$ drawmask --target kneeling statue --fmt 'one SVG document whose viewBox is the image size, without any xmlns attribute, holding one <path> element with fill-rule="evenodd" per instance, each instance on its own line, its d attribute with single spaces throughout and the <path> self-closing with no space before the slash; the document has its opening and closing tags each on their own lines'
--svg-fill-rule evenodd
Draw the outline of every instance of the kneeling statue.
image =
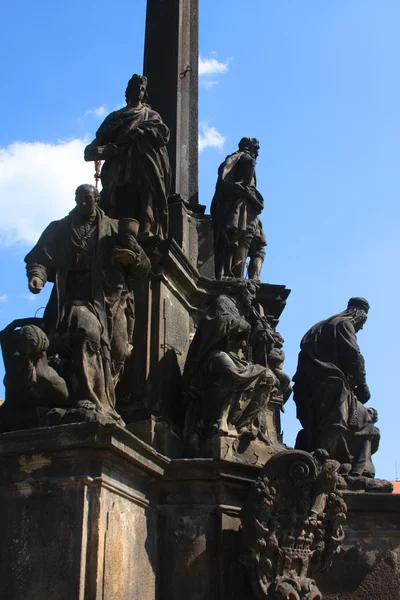
<svg viewBox="0 0 400 600">
<path fill-rule="evenodd" d="M 375 410 L 364 406 L 370 398 L 370 392 L 366 380 L 365 362 L 357 343 L 356 333 L 361 330 L 366 321 L 369 308 L 368 302 L 362 298 L 350 298 L 347 309 L 315 325 L 306 333 L 301 342 L 297 370 L 294 379 L 294 399 L 297 409 L 297 416 L 303 428 L 298 434 L 296 448 L 311 452 L 321 448 L 327 450 L 331 458 L 340 462 L 344 471 L 351 476 L 374 478 L 375 471 L 371 456 L 378 449 L 380 434 L 375 425 L 377 414 Z"/>
</svg>

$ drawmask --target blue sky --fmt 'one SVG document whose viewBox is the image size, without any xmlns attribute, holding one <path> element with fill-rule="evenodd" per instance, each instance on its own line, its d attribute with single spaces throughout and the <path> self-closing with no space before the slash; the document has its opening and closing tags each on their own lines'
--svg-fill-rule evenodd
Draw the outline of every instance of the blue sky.
<svg viewBox="0 0 400 600">
<path fill-rule="evenodd" d="M 303 0 L 200 0 L 200 48 L 202 71 L 200 91 L 200 202 L 209 206 L 215 184 L 217 168 L 227 154 L 234 151 L 241 136 L 258 136 L 261 147 L 257 171 L 259 188 L 265 199 L 263 222 L 269 243 L 262 278 L 265 282 L 286 284 L 292 291 L 279 326 L 286 341 L 286 371 L 295 373 L 299 340 L 313 323 L 343 309 L 351 295 L 365 296 L 372 305 L 368 321 L 358 340 L 365 356 L 372 397 L 370 404 L 378 409 L 382 440 L 375 462 L 379 477 L 395 479 L 395 460 L 400 470 L 400 410 L 395 379 L 400 331 L 398 315 L 399 205 L 400 80 L 398 75 L 400 4 L 397 0 Z M 46 303 L 47 292 L 36 297 L 29 295 L 22 259 L 48 221 L 64 216 L 73 205 L 73 191 L 78 184 L 92 180 L 92 166 L 83 162 L 82 151 L 107 112 L 123 104 L 126 82 L 133 73 L 142 71 L 145 12 L 145 0 L 114 0 L 112 11 L 106 1 L 56 3 L 43 0 L 33 3 L 25 1 L 8 5 L 2 13 L 0 110 L 3 116 L 0 134 L 0 252 L 2 275 L 0 287 L 0 329 L 16 317 L 31 315 Z M 289 400 L 283 420 L 285 442 L 292 445 L 298 428 L 293 403 Z"/>
</svg>

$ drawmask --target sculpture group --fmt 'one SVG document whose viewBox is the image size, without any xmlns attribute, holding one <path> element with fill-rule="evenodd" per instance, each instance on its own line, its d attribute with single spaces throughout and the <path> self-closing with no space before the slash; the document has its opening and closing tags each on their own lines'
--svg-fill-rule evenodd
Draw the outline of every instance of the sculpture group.
<svg viewBox="0 0 400 600">
<path fill-rule="evenodd" d="M 167 149 L 170 129 L 147 103 L 147 77 L 133 75 L 126 88 L 126 106 L 108 115 L 83 153 L 86 161 L 104 162 L 101 171 L 102 192 L 87 183 L 76 188 L 75 206 L 65 218 L 50 224 L 25 259 L 30 292 L 38 294 L 48 282 L 54 286 L 42 319 L 15 321 L 0 333 L 6 372 L 7 401 L 0 410 L 2 430 L 86 420 L 124 424 L 116 410 L 116 388 L 131 352 L 135 316 L 133 281 L 150 277 L 151 262 L 140 244 L 151 236 L 164 241 L 168 236 L 168 199 L 171 192 L 171 173 Z M 215 279 L 220 282 L 219 294 L 211 299 L 191 341 L 182 375 L 184 419 L 183 437 L 185 453 L 190 456 L 207 455 L 207 440 L 222 437 L 271 444 L 267 415 L 272 400 L 282 407 L 292 392 L 290 377 L 283 371 L 283 340 L 256 299 L 266 243 L 260 217 L 265 203 L 257 187 L 255 168 L 260 146 L 257 138 L 242 137 L 236 150 L 220 165 L 211 211 L 214 240 Z M 302 428 L 297 440 L 297 448 L 310 452 L 323 449 L 342 465 L 342 472 L 351 477 L 374 477 L 371 457 L 380 442 L 376 410 L 363 406 L 369 399 L 364 363 L 355 336 L 364 323 L 370 305 L 362 298 L 351 298 L 347 310 L 315 326 L 303 337 L 294 387 L 294 398 Z"/>
<path fill-rule="evenodd" d="M 247 568 L 256 598 L 291 598 L 307 600 L 322 598 L 312 574 L 328 568 L 344 537 L 342 525 L 347 513 L 341 491 L 347 486 L 362 490 L 391 491 L 388 482 L 376 482 L 372 456 L 380 444 L 376 410 L 365 406 L 370 398 L 364 362 L 356 336 L 366 322 L 369 305 L 365 298 L 350 298 L 347 309 L 313 326 L 302 338 L 293 392 L 301 427 L 294 450 L 284 447 L 276 417 L 292 393 L 291 377 L 284 372 L 283 338 L 276 329 L 276 319 L 265 313 L 259 294 L 266 242 L 261 219 L 265 201 L 257 188 L 256 163 L 260 147 L 257 137 L 242 137 L 236 150 L 220 165 L 211 209 L 215 278 L 207 284 L 213 292 L 201 317 L 185 298 L 195 330 L 180 369 L 176 395 L 182 420 L 173 423 L 175 436 L 180 438 L 180 457 L 226 459 L 258 465 L 267 461 L 241 510 L 242 563 Z M 135 322 L 147 317 L 134 307 L 136 286 L 158 280 L 152 270 L 158 259 L 150 240 L 167 248 L 172 236 L 169 230 L 169 199 L 175 199 L 167 148 L 170 132 L 158 113 L 147 104 L 147 77 L 133 75 L 126 88 L 126 106 L 108 115 L 85 150 L 83 159 L 95 162 L 95 171 L 102 184 L 101 193 L 90 183 L 77 186 L 74 206 L 66 218 L 50 223 L 25 259 L 29 291 L 38 295 L 46 285 L 54 285 L 42 318 L 17 319 L 0 332 L 5 369 L 6 402 L 0 407 L 0 432 L 84 422 L 125 427 L 117 406 L 118 386 L 125 372 L 136 368 L 132 355 Z"/>
</svg>

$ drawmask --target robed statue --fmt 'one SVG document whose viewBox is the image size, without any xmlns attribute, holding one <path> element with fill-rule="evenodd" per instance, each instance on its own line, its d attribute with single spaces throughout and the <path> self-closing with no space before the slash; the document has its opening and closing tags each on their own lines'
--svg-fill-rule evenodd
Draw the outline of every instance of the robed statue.
<svg viewBox="0 0 400 600">
<path fill-rule="evenodd" d="M 231 291 L 223 293 L 213 300 L 200 321 L 188 353 L 183 377 L 187 409 L 185 427 L 185 440 L 191 451 L 195 451 L 202 439 L 210 438 L 215 435 L 235 437 L 248 436 L 268 442 L 267 434 L 263 426 L 265 422 L 264 415 L 268 406 L 269 397 L 276 378 L 269 368 L 253 363 L 250 358 L 251 314 L 256 287 L 252 282 L 244 280 L 232 280 Z"/>
<path fill-rule="evenodd" d="M 264 200 L 257 188 L 255 166 L 259 151 L 259 141 L 255 138 L 241 138 L 238 151 L 228 156 L 218 169 L 218 176 L 215 193 L 211 205 L 211 214 L 214 232 L 215 266 L 215 275 L 216 279 L 231 277 L 244 278 L 246 261 L 249 257 L 248 277 L 255 280 L 259 280 L 265 253 L 266 239 L 262 229 L 262 224 L 259 216 L 264 208 Z"/>
<path fill-rule="evenodd" d="M 296 446 L 301 450 L 312 451 L 321 448 L 327 450 L 331 457 L 346 466 L 351 475 L 356 476 L 374 477 L 375 470 L 370 456 L 377 450 L 380 437 L 379 431 L 375 425 L 377 414 L 374 409 L 365 407 L 365 403 L 370 399 L 370 392 L 366 380 L 365 362 L 358 345 L 356 333 L 361 330 L 366 321 L 369 308 L 368 302 L 362 298 L 350 298 L 347 309 L 315 325 L 306 333 L 301 342 L 297 370 L 294 379 L 294 399 L 297 409 L 297 416 L 303 428 L 298 435 Z"/>
<path fill-rule="evenodd" d="M 108 115 L 97 131 L 95 139 L 86 147 L 84 155 L 86 161 L 104 161 L 101 171 L 101 181 L 103 188 L 101 195 L 100 206 L 108 216 L 116 219 L 127 218 L 136 219 L 140 225 L 139 232 L 166 238 L 168 231 L 168 206 L 167 202 L 170 191 L 171 173 L 166 145 L 169 140 L 169 130 L 160 117 L 147 103 L 147 78 L 134 74 L 128 83 L 126 90 L 126 106 Z"/>
<path fill-rule="evenodd" d="M 39 294 L 48 281 L 54 284 L 43 318 L 43 329 L 49 341 L 47 356 L 51 357 L 52 366 L 65 381 L 68 391 L 68 404 L 99 415 L 114 422 L 120 419 L 115 410 L 115 387 L 122 373 L 125 361 L 131 352 L 132 333 L 134 324 L 134 302 L 131 281 L 146 276 L 151 268 L 149 260 L 126 225 L 126 221 L 119 222 L 106 216 L 98 206 L 99 194 L 93 185 L 80 185 L 76 191 L 76 206 L 65 218 L 53 222 L 46 228 L 36 245 L 25 257 L 30 292 Z M 117 258 L 124 248 L 126 253 L 123 263 Z"/>
</svg>

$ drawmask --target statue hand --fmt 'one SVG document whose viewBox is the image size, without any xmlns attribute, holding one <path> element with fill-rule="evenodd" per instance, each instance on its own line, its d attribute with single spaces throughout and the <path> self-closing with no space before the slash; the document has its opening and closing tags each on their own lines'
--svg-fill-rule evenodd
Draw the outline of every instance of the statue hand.
<svg viewBox="0 0 400 600">
<path fill-rule="evenodd" d="M 36 294 L 40 293 L 44 285 L 44 283 L 39 277 L 35 276 L 29 280 L 28 286 L 31 293 Z"/>
</svg>

